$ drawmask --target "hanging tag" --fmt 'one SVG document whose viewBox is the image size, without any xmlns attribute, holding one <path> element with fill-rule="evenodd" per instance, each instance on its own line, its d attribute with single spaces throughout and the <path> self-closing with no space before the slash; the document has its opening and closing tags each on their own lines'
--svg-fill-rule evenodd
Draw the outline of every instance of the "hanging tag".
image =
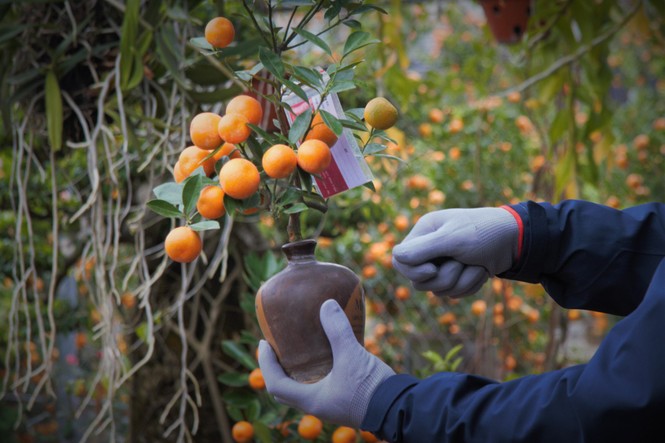
<svg viewBox="0 0 665 443">
<path fill-rule="evenodd" d="M 316 186 L 320 194 L 325 198 L 332 196 L 372 181 L 373 177 L 370 169 L 350 129 L 344 128 L 336 143 L 331 148 L 332 160 L 330 165 L 323 173 L 313 177 Z M 308 109 L 316 110 L 321 102 L 321 96 L 319 92 L 305 85 L 301 85 L 310 101 L 306 102 L 293 93 L 289 93 L 283 97 L 284 102 L 290 106 L 293 112 L 286 112 L 288 123 L 292 125 L 296 117 Z M 343 109 L 336 93 L 330 93 L 325 98 L 319 109 L 326 111 L 340 119 L 345 118 Z M 319 72 L 323 75 L 325 82 L 329 81 L 328 73 L 318 67 Z"/>
</svg>

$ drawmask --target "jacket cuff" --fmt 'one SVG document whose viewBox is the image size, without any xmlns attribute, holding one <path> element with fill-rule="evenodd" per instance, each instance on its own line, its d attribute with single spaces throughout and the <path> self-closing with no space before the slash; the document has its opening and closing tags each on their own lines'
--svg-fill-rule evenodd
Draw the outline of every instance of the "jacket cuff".
<svg viewBox="0 0 665 443">
<path fill-rule="evenodd" d="M 360 428 L 376 434 L 382 428 L 383 422 L 390 408 L 396 399 L 406 390 L 418 383 L 419 380 L 415 377 L 407 374 L 398 374 L 388 378 L 378 386 L 370 400 L 365 416 L 361 424 Z"/>
<path fill-rule="evenodd" d="M 540 276 L 543 264 L 547 255 L 548 223 L 547 214 L 545 208 L 537 203 L 532 201 L 507 206 L 515 212 L 512 214 L 520 218 L 523 231 L 523 240 L 522 251 L 520 256 L 511 269 L 499 275 L 500 278 L 506 278 L 525 282 L 536 283 L 540 282 Z"/>
</svg>

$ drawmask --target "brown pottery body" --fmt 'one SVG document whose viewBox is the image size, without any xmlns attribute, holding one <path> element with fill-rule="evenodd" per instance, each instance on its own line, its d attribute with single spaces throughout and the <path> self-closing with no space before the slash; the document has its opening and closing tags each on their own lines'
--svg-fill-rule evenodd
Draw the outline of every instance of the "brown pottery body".
<svg viewBox="0 0 665 443">
<path fill-rule="evenodd" d="M 332 369 L 332 354 L 330 346 L 320 321 L 319 311 L 322 304 L 329 299 L 335 299 L 345 312 L 350 322 L 358 342 L 363 344 L 365 317 L 364 292 L 359 277 L 349 269 L 340 265 L 317 261 L 314 255 L 316 240 L 303 240 L 284 245 L 282 249 L 288 260 L 288 266 L 264 283 L 256 294 L 256 312 L 263 335 L 275 351 L 279 360 L 287 375 L 299 382 L 312 383 L 324 377 Z"/>
</svg>

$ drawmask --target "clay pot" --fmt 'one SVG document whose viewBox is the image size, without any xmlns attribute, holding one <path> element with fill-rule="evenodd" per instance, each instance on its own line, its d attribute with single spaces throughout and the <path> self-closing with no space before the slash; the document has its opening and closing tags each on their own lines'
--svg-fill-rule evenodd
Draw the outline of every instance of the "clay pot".
<svg viewBox="0 0 665 443">
<path fill-rule="evenodd" d="M 282 249 L 288 260 L 288 266 L 264 283 L 256 294 L 256 311 L 262 333 L 275 351 L 280 362 L 286 373 L 295 380 L 304 383 L 312 383 L 324 377 L 332 368 L 332 352 L 326 335 L 320 322 L 319 311 L 323 302 L 329 299 L 337 300 L 349 319 L 358 342 L 363 344 L 365 319 L 364 291 L 357 275 L 347 268 L 336 264 L 317 261 L 315 257 L 316 240 L 302 240 L 284 245 Z"/>
<path fill-rule="evenodd" d="M 531 0 L 479 0 L 482 6 L 490 29 L 496 39 L 499 43 L 510 44 L 519 42 L 526 31 L 529 18 L 531 14 Z"/>
</svg>

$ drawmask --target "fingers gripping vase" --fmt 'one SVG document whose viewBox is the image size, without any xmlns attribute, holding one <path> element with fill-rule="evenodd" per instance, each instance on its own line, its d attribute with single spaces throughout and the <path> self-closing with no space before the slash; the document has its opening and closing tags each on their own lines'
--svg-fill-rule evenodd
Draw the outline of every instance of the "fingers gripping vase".
<svg viewBox="0 0 665 443">
<path fill-rule="evenodd" d="M 256 296 L 256 311 L 260 327 L 265 338 L 270 343 L 287 375 L 299 382 L 312 383 L 324 377 L 332 368 L 332 351 L 320 321 L 319 313 L 322 303 L 329 299 L 335 299 L 345 312 L 350 322 L 358 342 L 363 344 L 365 317 L 364 293 L 359 277 L 346 267 L 336 264 L 316 261 L 315 254 L 316 240 L 303 240 L 285 244 L 282 249 L 288 260 L 287 267 L 262 284 Z"/>
</svg>

